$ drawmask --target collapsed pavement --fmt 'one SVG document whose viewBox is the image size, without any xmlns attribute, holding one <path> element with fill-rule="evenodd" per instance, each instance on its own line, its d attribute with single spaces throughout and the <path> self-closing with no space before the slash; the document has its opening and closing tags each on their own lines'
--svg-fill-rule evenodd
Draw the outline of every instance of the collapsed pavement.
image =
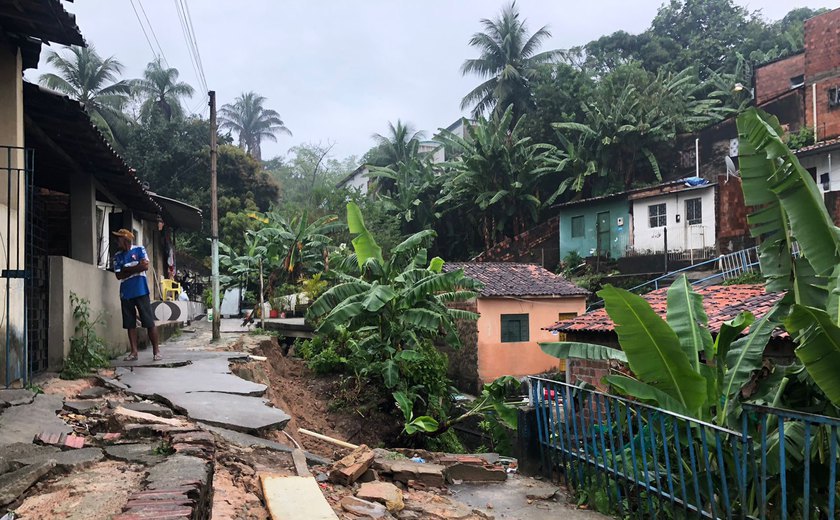
<svg viewBox="0 0 840 520">
<path fill-rule="evenodd" d="M 145 518 L 287 518 L 271 508 L 273 503 L 299 503 L 301 498 L 289 480 L 316 494 L 326 518 L 431 518 L 435 519 L 542 518 L 550 512 L 571 518 L 588 514 L 570 507 L 556 486 L 509 473 L 514 466 L 495 455 L 465 456 L 403 450 L 330 450 L 327 455 L 303 451 L 292 436 L 277 435 L 289 422 L 289 416 L 265 399 L 266 386 L 239 378 L 231 372 L 230 363 L 245 359 L 259 339 L 250 336 L 234 345 L 209 345 L 209 333 L 188 334 L 163 346 L 167 358 L 164 362 L 115 363 L 116 368 L 83 381 L 42 380 L 43 394 L 22 390 L 0 391 L 0 515 L 13 510 L 16 518 L 114 518 L 122 520 Z"/>
</svg>

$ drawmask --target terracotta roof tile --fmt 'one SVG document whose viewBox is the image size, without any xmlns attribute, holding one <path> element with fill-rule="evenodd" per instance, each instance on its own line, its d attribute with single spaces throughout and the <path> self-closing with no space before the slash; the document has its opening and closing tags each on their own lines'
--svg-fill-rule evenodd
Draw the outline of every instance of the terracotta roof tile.
<svg viewBox="0 0 840 520">
<path fill-rule="evenodd" d="M 694 290 L 703 296 L 703 305 L 708 318 L 709 330 L 713 333 L 717 333 L 723 323 L 732 319 L 744 311 L 752 312 L 758 320 L 771 309 L 782 297 L 784 293 L 766 293 L 763 285 L 742 284 L 729 286 L 715 285 L 696 288 Z M 571 319 L 556 323 L 546 329 L 563 332 L 610 332 L 614 330 L 614 324 L 603 308 L 592 311 Z M 657 313 L 665 319 L 667 309 L 667 288 L 662 288 L 643 296 Z"/>
<path fill-rule="evenodd" d="M 480 290 L 480 295 L 485 297 L 504 296 L 582 296 L 589 295 L 588 291 L 570 282 L 563 277 L 555 274 L 537 265 L 520 263 L 496 262 L 446 262 L 443 269 L 447 272 L 463 269 L 466 275 L 481 282 L 485 286 Z"/>
</svg>

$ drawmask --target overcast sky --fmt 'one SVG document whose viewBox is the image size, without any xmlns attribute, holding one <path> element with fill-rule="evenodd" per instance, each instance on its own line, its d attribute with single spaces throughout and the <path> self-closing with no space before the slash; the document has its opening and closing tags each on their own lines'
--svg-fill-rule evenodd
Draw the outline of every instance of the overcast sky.
<svg viewBox="0 0 840 520">
<path fill-rule="evenodd" d="M 371 133 L 386 131 L 387 122 L 400 119 L 430 133 L 461 118 L 460 99 L 480 81 L 478 77 L 462 77 L 459 68 L 464 59 L 476 56 L 467 39 L 479 29 L 480 18 L 494 18 L 506 0 L 295 0 L 188 0 L 208 87 L 216 91 L 219 105 L 229 102 L 243 91 L 253 90 L 268 98 L 268 106 L 277 110 L 293 134 L 263 145 L 263 158 L 285 154 L 290 147 L 303 143 L 335 143 L 334 156 L 362 155 L 372 146 Z M 554 35 L 545 48 L 569 48 L 621 29 L 635 34 L 647 28 L 663 0 L 518 0 L 531 32 L 546 24 Z M 126 77 L 139 77 L 153 55 L 129 0 L 77 0 L 63 5 L 75 15 L 84 37 L 104 56 L 115 56 L 124 64 Z M 200 90 L 177 15 L 175 0 L 141 0 L 168 64 L 179 69 L 182 78 Z M 766 19 L 777 20 L 794 7 L 838 7 L 836 0 L 735 0 L 753 10 L 762 10 Z M 206 113 L 204 98 L 198 94 L 187 104 L 190 110 Z M 140 0 L 132 0 L 145 24 Z M 26 78 L 35 79 L 41 71 L 29 71 Z"/>
</svg>

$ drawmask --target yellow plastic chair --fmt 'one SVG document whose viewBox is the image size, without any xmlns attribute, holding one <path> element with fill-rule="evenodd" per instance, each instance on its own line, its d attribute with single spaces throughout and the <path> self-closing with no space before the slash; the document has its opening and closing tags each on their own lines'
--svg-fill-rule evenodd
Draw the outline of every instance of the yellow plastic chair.
<svg viewBox="0 0 840 520">
<path fill-rule="evenodd" d="M 181 288 L 179 283 L 173 280 L 169 279 L 161 279 L 161 290 L 163 297 L 163 301 L 176 301 L 181 293 Z"/>
</svg>

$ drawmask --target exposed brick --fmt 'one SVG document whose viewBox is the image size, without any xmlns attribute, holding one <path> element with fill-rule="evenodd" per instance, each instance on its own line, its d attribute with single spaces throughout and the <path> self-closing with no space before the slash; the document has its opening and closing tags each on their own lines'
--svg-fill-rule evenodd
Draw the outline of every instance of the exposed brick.
<svg viewBox="0 0 840 520">
<path fill-rule="evenodd" d="M 80 436 L 68 435 L 64 441 L 64 446 L 70 448 L 76 449 L 80 449 L 84 447 L 85 443 L 85 438 Z"/>
<path fill-rule="evenodd" d="M 757 104 L 761 104 L 773 98 L 790 90 L 791 86 L 791 78 L 805 74 L 805 52 L 758 67 L 755 71 L 755 100 Z"/>
</svg>

